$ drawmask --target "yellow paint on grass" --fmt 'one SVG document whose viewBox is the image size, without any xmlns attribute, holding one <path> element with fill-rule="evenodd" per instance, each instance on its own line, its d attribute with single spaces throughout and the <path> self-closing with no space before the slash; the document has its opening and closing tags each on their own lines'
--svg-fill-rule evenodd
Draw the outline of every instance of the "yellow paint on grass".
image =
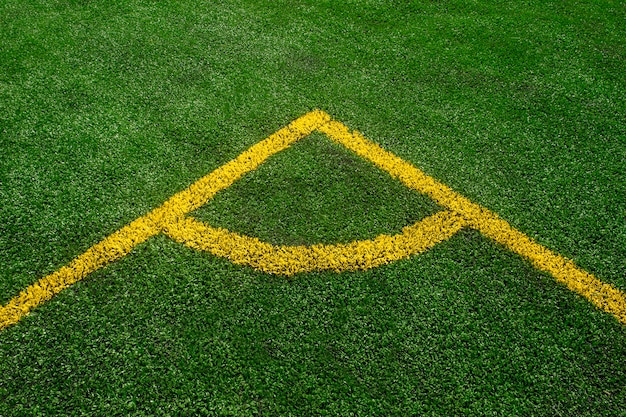
<svg viewBox="0 0 626 417">
<path fill-rule="evenodd" d="M 427 175 L 409 163 L 381 148 L 376 144 L 366 139 L 358 132 L 351 133 L 345 125 L 335 121 L 320 126 L 319 130 L 327 135 L 333 140 L 366 159 L 402 182 L 408 187 L 428 195 L 440 205 L 462 217 L 466 221 L 468 226 L 478 230 L 488 237 L 503 245 L 512 251 L 528 259 L 536 268 L 549 273 L 558 281 L 564 284 L 571 290 L 581 295 L 603 310 L 612 314 L 622 323 L 626 325 L 626 295 L 612 285 L 604 283 L 594 276 L 579 268 L 570 260 L 549 250 L 514 228 L 495 213 L 469 200 L 442 183 Z"/>
<path fill-rule="evenodd" d="M 626 296 L 615 287 L 602 281 L 578 267 L 571 261 L 538 244 L 487 209 L 472 202 L 405 161 L 366 139 L 359 132 L 350 132 L 348 128 L 321 111 L 314 111 L 303 116 L 250 148 L 234 159 L 197 181 L 188 188 L 173 196 L 162 205 L 96 244 L 61 269 L 41 279 L 24 290 L 0 309 L 0 329 L 16 323 L 34 308 L 69 286 L 109 263 L 126 255 L 137 245 L 159 233 L 164 233 L 173 239 L 190 247 L 224 257 L 237 264 L 246 265 L 270 273 L 286 275 L 317 270 L 366 270 L 422 252 L 451 237 L 463 227 L 471 227 L 527 259 L 537 268 L 549 273 L 571 290 L 585 297 L 602 310 L 612 314 L 622 323 L 626 325 Z M 403 229 L 401 233 L 393 236 L 381 235 L 373 239 L 333 245 L 289 246 L 278 246 L 263 242 L 256 238 L 240 235 L 221 228 L 214 228 L 187 215 L 207 202 L 218 192 L 228 187 L 245 174 L 255 169 L 267 159 L 316 130 L 326 134 L 329 138 L 368 160 L 410 188 L 429 196 L 446 209 Z"/>
<path fill-rule="evenodd" d="M 366 270 L 422 252 L 438 243 L 451 237 L 465 225 L 464 219 L 448 211 L 442 211 L 404 228 L 401 233 L 393 236 L 381 235 L 371 240 L 357 241 L 345 244 L 328 245 L 320 244 L 309 246 L 277 246 L 263 242 L 256 238 L 240 235 L 221 228 L 213 228 L 192 218 L 186 218 L 168 227 L 164 232 L 173 239 L 195 249 L 208 251 L 217 256 L 228 258 L 233 263 L 250 266 L 256 269 L 273 274 L 289 275 L 317 270 L 332 270 L 338 272 L 349 270 Z"/>
</svg>

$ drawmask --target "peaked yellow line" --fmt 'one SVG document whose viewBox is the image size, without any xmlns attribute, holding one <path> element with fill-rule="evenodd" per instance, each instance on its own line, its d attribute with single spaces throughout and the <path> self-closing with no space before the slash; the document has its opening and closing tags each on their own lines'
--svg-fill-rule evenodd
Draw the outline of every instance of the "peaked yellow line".
<svg viewBox="0 0 626 417">
<path fill-rule="evenodd" d="M 0 329 L 16 323 L 34 308 L 91 273 L 126 255 L 137 245 L 162 232 L 174 239 L 196 249 L 207 250 L 219 256 L 225 256 L 235 263 L 248 265 L 264 271 L 289 275 L 298 272 L 325 269 L 340 271 L 348 269 L 367 269 L 426 250 L 435 244 L 452 236 L 463 226 L 472 227 L 530 261 L 537 268 L 549 273 L 571 290 L 585 297 L 602 310 L 612 314 L 622 323 L 626 325 L 626 295 L 619 290 L 579 268 L 570 260 L 538 244 L 487 209 L 472 202 L 405 161 L 366 139 L 359 132 L 350 132 L 347 127 L 318 110 L 302 116 L 235 158 L 169 199 L 161 206 L 134 221 L 90 248 L 67 265 L 29 286 L 0 309 Z M 381 235 L 374 239 L 342 245 L 315 245 L 308 247 L 278 247 L 222 229 L 215 229 L 185 215 L 207 203 L 218 191 L 228 187 L 245 174 L 255 169 L 272 155 L 285 149 L 314 131 L 318 130 L 390 174 L 410 188 L 426 194 L 447 210 L 436 214 L 404 229 L 402 234 L 394 236 Z"/>
</svg>

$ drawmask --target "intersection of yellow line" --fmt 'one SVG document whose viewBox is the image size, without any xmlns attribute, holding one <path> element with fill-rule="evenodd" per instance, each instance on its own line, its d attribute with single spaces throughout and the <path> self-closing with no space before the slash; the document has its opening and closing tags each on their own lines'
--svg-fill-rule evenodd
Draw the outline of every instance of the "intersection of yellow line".
<svg viewBox="0 0 626 417">
<path fill-rule="evenodd" d="M 302 116 L 172 197 L 161 206 L 134 221 L 90 248 L 67 265 L 29 286 L 0 309 L 0 329 L 16 323 L 34 308 L 91 273 L 126 255 L 137 245 L 162 232 L 187 246 L 227 258 L 234 263 L 249 266 L 270 273 L 288 275 L 316 270 L 365 270 L 420 253 L 449 238 L 465 226 L 474 228 L 514 252 L 529 260 L 536 268 L 549 273 L 558 281 L 626 324 L 626 294 L 576 266 L 573 262 L 540 245 L 489 210 L 467 199 L 410 164 L 331 118 L 328 114 L 318 110 Z M 251 237 L 239 235 L 224 229 L 214 228 L 185 215 L 205 204 L 218 192 L 228 187 L 248 172 L 255 170 L 269 157 L 283 150 L 316 130 L 326 134 L 329 138 L 371 162 L 410 188 L 426 194 L 446 209 L 403 229 L 402 233 L 394 236 L 380 235 L 374 239 L 334 245 L 290 246 L 275 246 Z"/>
<path fill-rule="evenodd" d="M 442 211 L 404 228 L 401 233 L 393 236 L 381 235 L 371 240 L 357 241 L 345 244 L 328 245 L 320 244 L 309 246 L 277 246 L 262 242 L 258 239 L 237 234 L 224 229 L 213 228 L 192 218 L 186 218 L 168 227 L 164 232 L 173 239 L 195 249 L 207 251 L 221 257 L 225 257 L 235 264 L 247 265 L 264 272 L 289 276 L 298 273 L 319 270 L 331 270 L 338 272 L 349 270 L 366 270 L 422 252 L 438 243 L 451 237 L 465 225 L 464 220 L 459 216 L 447 211 Z"/>
</svg>

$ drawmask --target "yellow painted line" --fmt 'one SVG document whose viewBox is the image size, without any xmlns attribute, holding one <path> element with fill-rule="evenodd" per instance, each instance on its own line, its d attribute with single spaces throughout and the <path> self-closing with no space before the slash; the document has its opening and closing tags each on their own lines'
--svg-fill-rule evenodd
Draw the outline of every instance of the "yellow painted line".
<svg viewBox="0 0 626 417">
<path fill-rule="evenodd" d="M 313 111 L 299 118 L 262 141 L 257 143 L 234 159 L 197 181 L 188 188 L 170 198 L 163 206 L 170 216 L 178 218 L 202 206 L 219 191 L 228 187 L 245 174 L 256 169 L 269 157 L 285 149 L 298 140 L 309 135 L 321 125 L 330 121 L 330 115 L 320 111 Z M 172 217 L 169 221 L 174 221 Z"/>
<path fill-rule="evenodd" d="M 464 218 L 469 226 L 478 230 L 488 237 L 503 245 L 512 251 L 531 261 L 536 268 L 549 273 L 559 282 L 565 285 L 571 290 L 586 298 L 599 308 L 614 315 L 621 323 L 626 324 L 626 295 L 614 286 L 603 282 L 591 274 L 577 267 L 574 262 L 549 250 L 514 228 L 495 213 L 469 200 L 442 183 L 427 175 L 412 165 L 365 138 L 358 132 L 351 133 L 345 125 L 332 120 L 318 129 L 337 142 L 386 171 L 393 177 L 398 179 L 408 187 L 428 195 L 439 204 Z"/>
<path fill-rule="evenodd" d="M 81 280 L 93 272 L 111 262 L 121 258 L 127 254 L 137 245 L 145 241 L 159 232 L 159 225 L 153 221 L 155 216 L 149 214 L 134 221 L 90 248 L 84 253 L 73 260 L 67 265 L 55 272 L 42 278 L 24 290 L 17 296 L 12 299 L 4 306 L 0 308 L 0 329 L 16 323 L 37 306 L 50 299 L 64 289 Z"/>
<path fill-rule="evenodd" d="M 505 246 L 510 250 L 530 260 L 534 267 L 549 273 L 559 282 L 563 284 L 572 291 L 581 295 L 586 298 L 599 308 L 614 315 L 621 322 L 626 325 L 626 295 L 621 291 L 612 285 L 601 281 L 593 275 L 576 266 L 573 261 L 558 254 L 539 244 L 498 217 L 493 213 L 485 210 L 480 216 L 469 221 L 470 226 L 480 231 L 486 236 Z"/>
<path fill-rule="evenodd" d="M 168 226 L 164 231 L 171 238 L 192 248 L 210 252 L 216 256 L 225 257 L 235 264 L 246 265 L 265 272 L 289 276 L 298 273 L 319 270 L 331 270 L 337 272 L 349 270 L 367 270 L 420 253 L 451 237 L 465 225 L 464 219 L 448 211 L 442 211 L 404 228 L 401 233 L 393 236 L 380 235 L 371 240 L 354 241 L 346 244 L 301 246 L 277 246 L 263 242 L 256 238 L 240 235 L 221 228 L 214 228 L 192 218 L 186 218 Z"/>
<path fill-rule="evenodd" d="M 161 206 L 119 230 L 92 247 L 59 270 L 41 279 L 24 290 L 0 309 L 0 329 L 16 323 L 34 308 L 96 270 L 128 254 L 134 247 L 161 232 L 188 246 L 230 259 L 233 263 L 247 265 L 269 273 L 291 275 L 300 272 L 326 269 L 336 271 L 369 269 L 422 252 L 453 235 L 464 226 L 472 227 L 516 253 L 530 260 L 535 267 L 549 273 L 571 290 L 585 297 L 601 309 L 614 315 L 621 323 L 626 324 L 626 296 L 614 286 L 604 283 L 565 258 L 540 245 L 485 208 L 472 202 L 405 161 L 389 152 L 338 122 L 322 111 L 314 111 L 299 118 L 196 182 L 186 189 L 174 195 Z M 255 169 L 270 157 L 316 130 L 318 130 L 401 181 L 408 187 L 428 195 L 446 209 L 403 229 L 402 233 L 394 236 L 381 235 L 373 239 L 334 245 L 288 246 L 275 246 L 251 237 L 239 235 L 224 229 L 214 228 L 185 215 L 207 203 L 217 192 L 228 187 L 244 175 Z"/>
<path fill-rule="evenodd" d="M 16 323 L 33 309 L 68 287 L 111 262 L 119 259 L 128 254 L 134 247 L 161 232 L 164 226 L 170 222 L 174 223 L 181 217 L 204 204 L 219 191 L 228 187 L 246 173 L 255 169 L 270 156 L 288 147 L 294 142 L 308 135 L 322 124 L 330 120 L 330 116 L 320 111 L 314 111 L 299 118 L 262 141 L 254 145 L 234 159 L 197 181 L 188 188 L 173 196 L 160 207 L 134 221 L 90 248 L 85 252 L 57 271 L 40 279 L 0 308 L 0 330 Z"/>
</svg>

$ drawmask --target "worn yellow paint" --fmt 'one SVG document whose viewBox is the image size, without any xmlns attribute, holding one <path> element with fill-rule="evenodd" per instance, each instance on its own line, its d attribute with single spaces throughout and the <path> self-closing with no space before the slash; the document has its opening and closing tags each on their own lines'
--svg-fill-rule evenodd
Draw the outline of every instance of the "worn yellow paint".
<svg viewBox="0 0 626 417">
<path fill-rule="evenodd" d="M 527 259 L 537 268 L 549 273 L 571 290 L 585 297 L 602 310 L 612 314 L 622 323 L 626 325 L 626 297 L 624 293 L 576 266 L 572 261 L 547 249 L 513 227 L 494 213 L 462 196 L 407 162 L 387 151 L 318 110 L 305 115 L 250 148 L 234 159 L 197 181 L 188 188 L 174 195 L 161 206 L 109 236 L 57 271 L 41 279 L 24 290 L 0 309 L 0 329 L 16 323 L 32 309 L 96 270 L 126 255 L 137 245 L 159 233 L 164 233 L 173 239 L 195 249 L 208 251 L 217 256 L 225 257 L 237 264 L 248 265 L 265 272 L 287 275 L 316 270 L 365 270 L 419 253 L 452 236 L 463 227 L 471 227 Z M 325 133 L 329 138 L 368 160 L 410 188 L 429 196 L 445 209 L 403 229 L 401 233 L 394 236 L 381 235 L 373 239 L 333 245 L 291 246 L 276 246 L 220 228 L 214 228 L 186 215 L 202 206 L 218 192 L 228 187 L 245 174 L 255 169 L 267 159 L 316 130 Z"/>
</svg>

